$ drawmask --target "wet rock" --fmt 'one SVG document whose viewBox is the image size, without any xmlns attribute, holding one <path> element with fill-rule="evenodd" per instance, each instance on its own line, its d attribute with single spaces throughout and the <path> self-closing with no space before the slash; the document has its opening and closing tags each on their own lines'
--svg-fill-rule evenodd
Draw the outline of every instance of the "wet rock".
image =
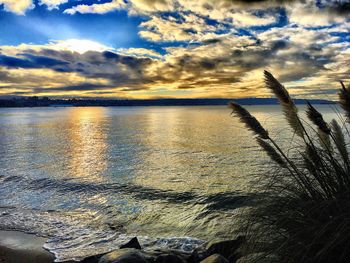
<svg viewBox="0 0 350 263">
<path fill-rule="evenodd" d="M 219 254 L 213 254 L 202 261 L 199 263 L 229 263 L 229 261 Z"/>
<path fill-rule="evenodd" d="M 184 263 L 184 260 L 180 257 L 176 255 L 172 254 L 168 254 L 170 255 L 161 255 L 156 258 L 155 263 Z"/>
<path fill-rule="evenodd" d="M 214 243 L 208 246 L 206 253 L 209 256 L 215 254 L 219 254 L 231 260 L 228 262 L 236 262 L 236 261 L 239 256 L 238 249 L 243 245 L 245 241 L 245 237 L 241 236 L 240 236 L 233 240 L 222 241 L 220 242 Z"/>
<path fill-rule="evenodd" d="M 148 263 L 148 262 L 145 257 L 139 250 L 132 248 L 122 248 L 124 249 L 119 249 L 111 252 L 102 256 L 98 262 L 101 263 Z"/>
<path fill-rule="evenodd" d="M 120 245 L 120 249 L 127 248 L 132 248 L 141 250 L 141 245 L 140 245 L 138 240 L 137 237 L 132 238 L 128 243 L 127 243 L 121 246 Z"/>
</svg>

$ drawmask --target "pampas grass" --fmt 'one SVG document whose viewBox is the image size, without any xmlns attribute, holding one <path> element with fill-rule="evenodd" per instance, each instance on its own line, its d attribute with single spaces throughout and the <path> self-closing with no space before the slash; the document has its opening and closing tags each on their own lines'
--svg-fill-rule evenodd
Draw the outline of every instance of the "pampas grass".
<svg viewBox="0 0 350 263">
<path fill-rule="evenodd" d="M 296 134 L 303 138 L 304 134 L 304 129 L 300 120 L 298 116 L 298 111 L 294 103 L 285 87 L 276 79 L 274 77 L 271 73 L 265 70 L 264 73 L 266 87 L 270 89 L 275 95 L 279 101 L 281 106 L 282 106 L 285 117 L 287 121 L 292 128 Z"/>
<path fill-rule="evenodd" d="M 348 123 L 340 125 L 335 119 L 329 124 L 325 121 L 321 113 L 312 105 L 308 102 L 306 114 L 311 123 L 302 122 L 295 105 L 286 88 L 270 73 L 266 71 L 264 73 L 266 86 L 275 94 L 281 104 L 285 118 L 292 129 L 302 140 L 296 147 L 293 156 L 286 155 L 288 150 L 280 146 L 267 132 L 257 119 L 241 106 L 235 103 L 229 104 L 233 111 L 246 126 L 249 130 L 253 131 L 260 146 L 273 162 L 275 169 L 265 177 L 267 178 L 261 188 L 265 193 L 265 199 L 257 206 L 249 209 L 248 216 L 247 233 L 248 241 L 246 249 L 249 253 L 256 253 L 254 262 L 294 262 L 303 263 L 350 262 L 350 166 L 348 150 L 342 127 Z M 350 119 L 350 89 L 341 83 L 339 102 L 347 117 L 347 123 Z"/>
<path fill-rule="evenodd" d="M 261 138 L 259 137 L 256 138 L 256 139 L 261 148 L 263 149 L 270 158 L 280 166 L 284 168 L 287 168 L 287 165 L 285 161 L 281 155 L 277 152 L 273 146 L 272 146 L 267 142 Z"/>
<path fill-rule="evenodd" d="M 347 121 L 350 122 L 350 87 L 346 88 L 343 82 L 340 82 L 342 89 L 340 90 L 339 97 L 339 103 L 344 110 L 345 112 L 346 118 L 347 116 Z"/>
<path fill-rule="evenodd" d="M 240 121 L 245 124 L 246 127 L 257 135 L 264 139 L 268 139 L 269 138 L 268 133 L 262 126 L 258 120 L 253 116 L 245 109 L 237 103 L 231 102 L 230 104 L 229 102 L 229 107 L 233 110 L 232 113 L 239 117 Z"/>
</svg>

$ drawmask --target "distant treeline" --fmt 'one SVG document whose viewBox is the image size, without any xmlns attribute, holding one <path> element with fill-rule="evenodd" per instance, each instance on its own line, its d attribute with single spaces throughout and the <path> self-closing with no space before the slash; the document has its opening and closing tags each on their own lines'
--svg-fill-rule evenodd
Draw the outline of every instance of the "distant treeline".
<svg viewBox="0 0 350 263">
<path fill-rule="evenodd" d="M 42 107 L 81 106 L 123 106 L 189 106 L 212 105 L 227 105 L 231 100 L 243 105 L 270 105 L 279 104 L 276 98 L 255 98 L 233 99 L 210 98 L 206 99 L 165 99 L 143 100 L 122 100 L 116 99 L 112 100 L 98 99 L 51 99 L 47 97 L 20 97 L 22 98 L 0 99 L 0 107 Z M 324 100 L 308 100 L 314 104 L 332 104 L 332 101 Z M 298 104 L 306 104 L 307 100 L 301 99 L 297 99 L 294 101 Z"/>
</svg>

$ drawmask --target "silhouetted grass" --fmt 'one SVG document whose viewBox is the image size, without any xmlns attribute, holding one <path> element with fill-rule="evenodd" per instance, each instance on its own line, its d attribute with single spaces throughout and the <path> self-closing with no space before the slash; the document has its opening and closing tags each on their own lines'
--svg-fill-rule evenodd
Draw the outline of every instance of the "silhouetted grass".
<svg viewBox="0 0 350 263">
<path fill-rule="evenodd" d="M 267 178 L 262 187 L 266 197 L 259 205 L 250 209 L 248 213 L 249 222 L 246 232 L 248 238 L 247 253 L 255 253 L 255 262 L 350 262 L 350 161 L 345 137 L 350 137 L 346 127 L 350 121 L 350 85 L 347 89 L 343 83 L 339 96 L 339 101 L 346 115 L 340 126 L 335 119 L 329 124 L 324 120 L 322 115 L 311 104 L 307 105 L 306 115 L 309 121 L 302 120 L 293 101 L 284 86 L 275 79 L 271 73 L 265 71 L 265 85 L 273 92 L 280 102 L 285 118 L 296 136 L 295 140 L 299 142 L 290 154 L 288 149 L 279 145 L 269 134 L 256 118 L 241 106 L 234 103 L 229 104 L 235 115 L 245 124 L 248 129 L 254 132 L 258 143 L 274 163 L 273 172 L 263 176 Z"/>
</svg>

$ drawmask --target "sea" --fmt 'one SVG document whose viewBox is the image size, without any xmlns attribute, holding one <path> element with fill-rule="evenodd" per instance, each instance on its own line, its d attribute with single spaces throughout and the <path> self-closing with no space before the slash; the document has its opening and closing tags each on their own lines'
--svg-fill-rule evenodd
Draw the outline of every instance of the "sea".
<svg viewBox="0 0 350 263">
<path fill-rule="evenodd" d="M 0 229 L 21 231 L 47 237 L 44 247 L 55 254 L 57 262 L 80 259 L 114 250 L 136 235 L 145 250 L 164 249 L 175 249 L 189 252 L 196 248 L 204 247 L 207 241 L 233 239 L 241 230 L 237 219 L 244 208 L 254 204 L 254 200 L 260 195 L 255 186 L 261 177 L 266 175 L 271 167 L 270 161 L 257 145 L 253 135 L 239 121 L 226 106 L 153 106 L 147 107 L 74 107 L 0 108 Z M 256 117 L 275 139 L 286 147 L 291 147 L 294 135 L 290 130 L 278 105 L 245 107 Z M 327 121 L 339 117 L 334 105 L 315 105 L 323 114 Z M 305 106 L 299 106 L 300 113 L 304 116 Z"/>
</svg>

